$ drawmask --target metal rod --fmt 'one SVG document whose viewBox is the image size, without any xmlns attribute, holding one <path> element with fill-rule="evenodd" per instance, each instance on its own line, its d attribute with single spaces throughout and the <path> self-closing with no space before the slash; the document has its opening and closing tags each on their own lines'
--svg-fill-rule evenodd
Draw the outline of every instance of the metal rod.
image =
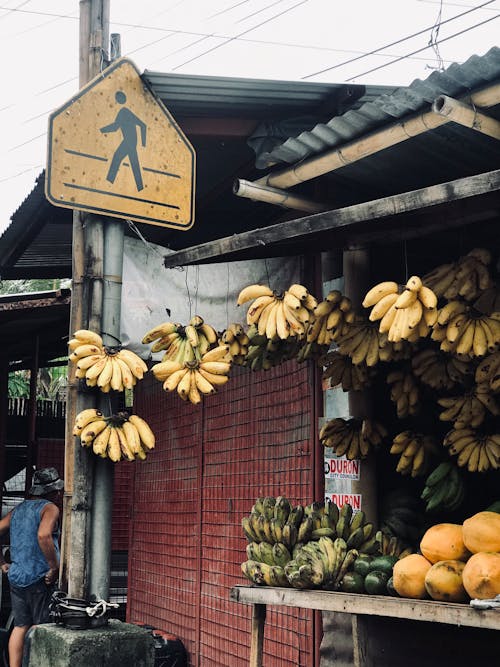
<svg viewBox="0 0 500 667">
<path fill-rule="evenodd" d="M 101 599 L 109 600 L 111 561 L 112 508 L 114 468 L 113 462 L 99 458 L 95 461 L 90 548 L 90 593 Z M 104 262 L 102 320 L 102 336 L 105 344 L 112 345 L 120 338 L 120 329 L 124 236 L 124 222 L 117 220 L 107 219 L 104 230 Z M 103 396 L 101 400 L 101 408 L 107 414 L 114 411 L 109 398 Z"/>
<path fill-rule="evenodd" d="M 238 196 L 247 198 L 258 201 L 279 205 L 291 209 L 312 213 L 318 213 L 329 209 L 332 206 L 310 200 L 279 189 L 255 183 L 240 179 L 235 179 L 233 186 L 233 193 Z"/>
<path fill-rule="evenodd" d="M 433 103 L 432 108 L 434 112 L 443 116 L 456 123 L 477 131 L 498 140 L 500 139 L 500 121 L 490 117 L 482 113 L 476 108 L 445 95 L 440 95 Z"/>
</svg>

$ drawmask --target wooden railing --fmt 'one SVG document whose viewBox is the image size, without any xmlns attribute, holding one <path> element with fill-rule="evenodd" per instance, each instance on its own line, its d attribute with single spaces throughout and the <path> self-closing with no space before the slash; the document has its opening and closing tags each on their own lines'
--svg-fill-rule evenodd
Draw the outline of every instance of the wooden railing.
<svg viewBox="0 0 500 667">
<path fill-rule="evenodd" d="M 66 413 L 66 402 L 49 399 L 38 399 L 36 402 L 36 416 L 41 417 L 64 418 Z M 25 398 L 8 398 L 8 415 L 11 416 L 19 416 L 17 417 L 27 416 L 28 412 L 29 399 Z"/>
</svg>

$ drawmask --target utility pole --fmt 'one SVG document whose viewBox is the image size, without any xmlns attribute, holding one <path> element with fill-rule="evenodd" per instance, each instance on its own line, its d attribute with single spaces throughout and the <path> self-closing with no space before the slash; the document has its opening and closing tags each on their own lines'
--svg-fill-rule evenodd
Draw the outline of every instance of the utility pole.
<svg viewBox="0 0 500 667">
<path fill-rule="evenodd" d="M 66 432 L 64 520 L 61 581 L 67 581 L 68 596 L 87 599 L 91 593 L 89 581 L 89 554 L 91 546 L 92 505 L 93 499 L 95 456 L 86 448 L 75 446 L 72 430 L 76 414 L 85 408 L 97 406 L 95 394 L 81 392 L 73 369 L 70 364 L 68 386 Z M 104 250 L 103 221 L 96 216 L 74 210 L 73 215 L 72 275 L 72 293 L 70 317 L 70 337 L 75 330 L 84 328 L 99 332 L 101 328 L 101 315 L 103 308 L 103 292 Z M 107 48 L 109 40 L 109 0 L 80 0 L 79 77 L 80 88 L 98 74 L 107 64 Z M 110 555 L 103 564 L 109 570 Z M 103 482 L 98 473 L 99 483 L 109 483 L 109 479 Z M 103 592 L 107 600 L 107 592 L 104 587 Z M 109 522 L 108 533 L 112 529 Z"/>
</svg>

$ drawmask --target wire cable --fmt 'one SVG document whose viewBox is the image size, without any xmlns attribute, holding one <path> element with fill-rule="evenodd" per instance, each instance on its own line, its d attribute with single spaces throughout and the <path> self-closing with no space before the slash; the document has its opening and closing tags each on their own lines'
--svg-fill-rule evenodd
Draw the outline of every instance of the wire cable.
<svg viewBox="0 0 500 667">
<path fill-rule="evenodd" d="M 356 57 L 347 60 L 327 68 L 318 71 L 301 78 L 302 81 L 318 75 L 341 67 L 345 65 L 350 64 L 368 56 L 376 54 L 381 51 L 409 40 L 436 28 L 436 22 L 431 26 L 429 26 L 419 31 L 404 37 Z M 497 0 L 489 0 L 478 6 L 456 15 L 439 23 L 439 27 L 489 5 Z"/>
</svg>

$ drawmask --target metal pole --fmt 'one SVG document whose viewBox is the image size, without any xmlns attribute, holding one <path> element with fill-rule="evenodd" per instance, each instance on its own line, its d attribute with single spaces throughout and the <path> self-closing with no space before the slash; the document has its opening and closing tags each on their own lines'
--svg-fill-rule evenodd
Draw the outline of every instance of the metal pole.
<svg viewBox="0 0 500 667">
<path fill-rule="evenodd" d="M 114 464 L 108 459 L 99 458 L 95 462 L 93 495 L 90 555 L 90 593 L 101 599 L 108 600 L 109 596 L 111 561 L 111 537 Z M 107 219 L 104 230 L 104 269 L 102 323 L 102 334 L 105 344 L 116 345 L 120 337 L 120 328 L 124 234 L 124 223 L 118 220 Z M 111 399 L 103 397 L 101 401 L 101 408 L 107 414 L 114 411 Z"/>
</svg>

